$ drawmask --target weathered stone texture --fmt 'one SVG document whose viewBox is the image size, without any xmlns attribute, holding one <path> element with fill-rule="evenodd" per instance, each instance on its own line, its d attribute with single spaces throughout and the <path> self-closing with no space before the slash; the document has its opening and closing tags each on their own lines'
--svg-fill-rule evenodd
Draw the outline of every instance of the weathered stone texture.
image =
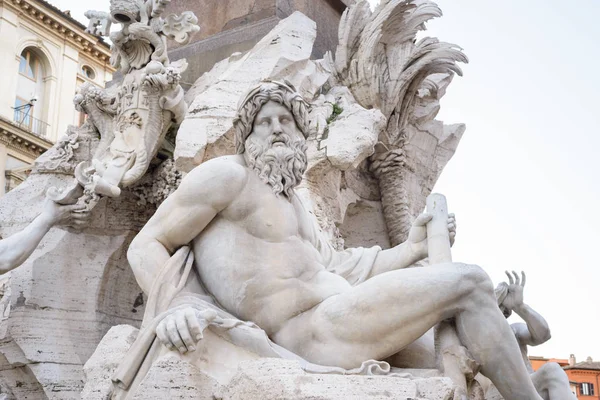
<svg viewBox="0 0 600 400">
<path fill-rule="evenodd" d="M 194 11 L 202 30 L 194 36 L 192 43 L 182 46 L 175 43 L 169 43 L 171 59 L 187 58 L 190 66 L 183 76 L 182 86 L 186 89 L 200 76 L 211 69 L 216 63 L 228 57 L 235 52 L 245 52 L 251 49 L 282 20 L 286 18 L 296 11 L 300 11 L 316 22 L 318 32 L 311 54 L 312 59 L 320 58 L 328 51 L 333 51 L 337 43 L 337 28 L 341 15 L 349 1 L 333 0 L 220 0 L 217 7 L 213 1 L 205 2 L 190 0 L 169 3 L 167 12 L 179 13 L 188 10 Z"/>
<path fill-rule="evenodd" d="M 84 383 L 83 367 L 108 329 L 114 325 L 124 323 L 137 325 L 142 318 L 144 299 L 126 259 L 128 244 L 153 213 L 154 207 L 138 207 L 136 196 L 126 190 L 120 198 L 108 200 L 104 198 L 93 210 L 89 224 L 79 233 L 53 228 L 26 262 L 11 273 L 4 287 L 5 305 L 0 322 L 0 387 L 5 387 L 18 398 L 61 399 L 78 399 Z M 39 214 L 46 200 L 45 193 L 49 187 L 63 188 L 71 184 L 73 177 L 68 174 L 72 167 L 89 155 L 96 143 L 81 130 L 79 139 L 81 144 L 66 167 L 51 173 L 44 158 L 39 159 L 36 171 L 25 182 L 3 197 L 0 206 L 0 235 L 5 237 L 22 229 Z"/>
<path fill-rule="evenodd" d="M 138 334 L 139 330 L 129 325 L 119 325 L 111 328 L 101 341 L 93 355 L 86 363 L 84 367 L 84 371 L 86 384 L 81 394 L 81 398 L 87 400 L 104 400 L 110 397 L 113 386 L 111 377 L 129 348 L 130 348 Z"/>
</svg>

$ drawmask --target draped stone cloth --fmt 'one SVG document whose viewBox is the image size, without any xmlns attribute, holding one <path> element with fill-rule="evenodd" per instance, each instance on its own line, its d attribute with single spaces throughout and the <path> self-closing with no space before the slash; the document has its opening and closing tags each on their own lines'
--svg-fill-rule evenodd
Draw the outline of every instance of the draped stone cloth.
<svg viewBox="0 0 600 400">
<path fill-rule="evenodd" d="M 297 360 L 305 371 L 315 373 L 382 375 L 390 373 L 391 369 L 389 363 L 373 360 L 365 361 L 359 368 L 348 370 L 342 368 L 312 364 L 295 354 L 272 342 L 264 331 L 254 323 L 240 320 L 223 309 L 203 286 L 194 268 L 193 252 L 189 246 L 184 246 L 174 253 L 155 278 L 149 295 L 140 333 L 112 378 L 115 385 L 114 399 L 125 399 L 133 396 L 137 387 L 152 365 L 167 349 L 160 342 L 155 334 L 158 324 L 166 317 L 186 307 L 191 307 L 199 312 L 202 330 L 207 329 L 224 340 L 259 357 L 271 357 Z M 352 285 L 357 285 L 365 281 L 369 276 L 380 247 L 347 249 L 343 251 L 336 251 L 320 233 L 315 218 L 311 240 L 321 255 L 324 266 L 331 272 L 342 276 Z M 187 359 L 193 352 L 181 356 Z"/>
</svg>

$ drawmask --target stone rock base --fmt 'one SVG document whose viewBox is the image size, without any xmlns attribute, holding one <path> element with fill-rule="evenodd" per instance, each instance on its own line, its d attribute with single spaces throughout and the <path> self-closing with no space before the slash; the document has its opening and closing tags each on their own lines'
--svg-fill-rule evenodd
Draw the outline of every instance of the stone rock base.
<svg viewBox="0 0 600 400">
<path fill-rule="evenodd" d="M 217 398 L 224 400 L 311 400 L 315 399 L 324 400 L 430 400 L 441 400 L 452 399 L 454 390 L 450 378 L 426 378 L 410 379 L 393 376 L 356 376 L 309 374 L 303 371 L 295 361 L 276 359 L 262 359 L 257 361 L 242 363 L 236 376 L 224 390 L 222 396 Z"/>
<path fill-rule="evenodd" d="M 227 400 L 423 400 L 448 400 L 453 398 L 454 389 L 450 379 L 437 377 L 411 379 L 399 376 L 369 376 L 314 374 L 306 373 L 296 361 L 273 358 L 264 358 L 240 363 L 236 374 L 227 382 L 219 381 L 197 367 L 181 359 L 176 352 L 169 352 L 154 363 L 134 393 L 130 393 L 128 398 L 137 400 L 168 399 Z M 137 334 L 137 329 L 124 325 L 114 327 L 109 331 L 85 366 L 86 384 L 81 399 L 90 400 L 107 399 L 111 397 L 112 385 L 110 378 Z"/>
</svg>

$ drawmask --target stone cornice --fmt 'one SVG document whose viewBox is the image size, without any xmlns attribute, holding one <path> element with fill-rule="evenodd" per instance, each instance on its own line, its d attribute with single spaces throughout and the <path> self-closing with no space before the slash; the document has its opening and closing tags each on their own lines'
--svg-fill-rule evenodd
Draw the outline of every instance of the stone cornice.
<svg viewBox="0 0 600 400">
<path fill-rule="evenodd" d="M 53 144 L 49 141 L 36 136 L 3 117 L 0 117 L 0 143 L 6 144 L 8 148 L 15 150 L 25 156 L 35 160 L 41 154 L 53 146 Z"/>
<path fill-rule="evenodd" d="M 23 16 L 26 16 L 40 24 L 45 26 L 67 40 L 72 45 L 101 64 L 106 64 L 109 69 L 114 71 L 114 68 L 110 65 L 109 61 L 111 53 L 108 45 L 95 36 L 85 32 L 85 27 L 62 12 L 43 0 L 0 0 L 0 4 L 12 6 L 19 13 Z"/>
</svg>

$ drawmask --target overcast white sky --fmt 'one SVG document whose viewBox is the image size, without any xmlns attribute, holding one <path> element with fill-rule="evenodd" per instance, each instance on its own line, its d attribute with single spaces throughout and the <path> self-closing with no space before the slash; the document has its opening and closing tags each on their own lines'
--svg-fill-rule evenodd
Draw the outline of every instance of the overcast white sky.
<svg viewBox="0 0 600 400">
<path fill-rule="evenodd" d="M 464 78 L 456 77 L 443 101 L 438 118 L 448 123 L 465 122 L 467 130 L 454 157 L 443 172 L 435 190 L 447 195 L 449 206 L 457 215 L 458 233 L 453 252 L 454 260 L 479 264 L 485 268 L 496 283 L 504 279 L 504 269 L 526 270 L 528 277 L 524 300 L 548 320 L 553 336 L 549 343 L 530 349 L 530 355 L 566 358 L 573 352 L 581 362 L 588 356 L 600 361 L 600 261 L 593 258 L 600 255 L 600 191 L 598 174 L 600 170 L 600 111 L 598 69 L 600 62 L 600 25 L 597 20 L 600 10 L 599 0 L 575 0 L 568 2 L 553 0 L 437 0 L 445 16 L 429 23 L 426 34 L 462 46 L 471 61 L 464 68 Z"/>
<path fill-rule="evenodd" d="M 496 283 L 504 279 L 504 269 L 525 270 L 527 274 L 526 302 L 547 318 L 554 337 L 546 344 L 530 349 L 530 355 L 566 358 L 573 352 L 581 362 L 588 356 L 600 361 L 600 199 L 599 186 L 600 158 L 597 153 L 600 148 L 600 81 L 598 77 L 600 61 L 600 0 L 573 0 L 569 2 L 554 0 L 437 0 L 445 16 L 428 24 L 427 35 L 460 45 L 470 58 L 470 64 L 464 66 L 464 77 L 455 79 L 443 101 L 439 118 L 448 123 L 465 122 L 467 130 L 455 156 L 444 171 L 435 190 L 447 195 L 450 209 L 456 213 L 459 227 L 453 254 L 455 260 L 479 264 L 485 268 Z M 74 17 L 88 24 L 82 13 L 91 6 L 85 2 L 69 0 L 50 0 L 62 10 L 70 9 Z M 102 1 L 92 7 L 109 10 L 109 1 Z"/>
</svg>

